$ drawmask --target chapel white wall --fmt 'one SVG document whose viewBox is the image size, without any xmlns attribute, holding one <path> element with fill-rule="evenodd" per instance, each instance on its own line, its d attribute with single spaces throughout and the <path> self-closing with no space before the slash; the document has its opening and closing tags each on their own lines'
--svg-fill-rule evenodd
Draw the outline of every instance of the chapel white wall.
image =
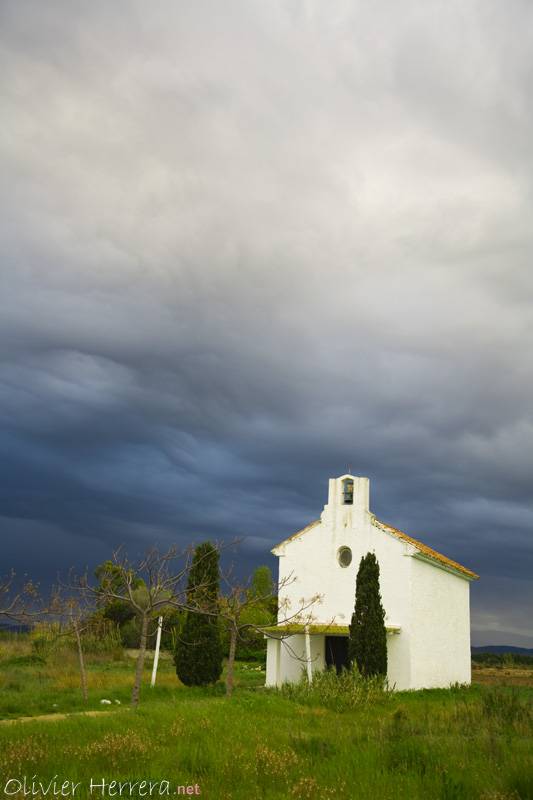
<svg viewBox="0 0 533 800">
<path fill-rule="evenodd" d="M 266 679 L 264 683 L 268 686 L 280 686 L 282 682 L 282 678 L 280 668 L 280 643 L 279 639 L 267 637 Z"/>
<path fill-rule="evenodd" d="M 412 628 L 411 634 L 412 662 L 411 689 L 445 687 L 455 683 L 470 683 L 471 672 L 469 592 L 469 581 L 417 558 L 412 558 L 411 612 Z"/>
</svg>

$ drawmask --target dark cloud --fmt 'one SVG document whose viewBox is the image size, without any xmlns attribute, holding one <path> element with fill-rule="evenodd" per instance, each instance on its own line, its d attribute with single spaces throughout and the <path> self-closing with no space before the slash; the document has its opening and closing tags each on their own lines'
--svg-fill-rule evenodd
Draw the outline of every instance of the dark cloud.
<svg viewBox="0 0 533 800">
<path fill-rule="evenodd" d="M 371 507 L 377 516 L 483 575 L 472 594 L 473 629 L 533 637 L 530 600 L 532 440 L 531 395 L 532 204 L 530 4 L 473 3 L 458 12 L 438 0 L 401 6 L 339 4 L 334 12 L 305 1 L 292 4 L 137 2 L 128 5 L 96 2 L 82 9 L 56 0 L 49 4 L 4 2 L 0 44 L 3 116 L 1 217 L 0 419 L 2 426 L 2 518 L 5 564 L 54 581 L 57 567 L 100 562 L 123 541 L 132 549 L 249 534 L 239 551 L 238 568 L 246 573 L 262 562 L 275 567 L 269 548 L 318 517 L 327 498 L 327 479 L 347 470 L 371 478 Z"/>
</svg>

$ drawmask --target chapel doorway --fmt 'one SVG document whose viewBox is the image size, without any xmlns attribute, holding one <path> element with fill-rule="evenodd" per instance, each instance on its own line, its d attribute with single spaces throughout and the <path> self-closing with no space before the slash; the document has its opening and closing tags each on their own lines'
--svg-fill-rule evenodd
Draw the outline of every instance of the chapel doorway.
<svg viewBox="0 0 533 800">
<path fill-rule="evenodd" d="M 325 636 L 326 662 L 326 666 L 335 668 L 338 675 L 340 675 L 343 667 L 349 669 L 350 664 L 348 654 L 348 637 L 344 636 Z"/>
</svg>

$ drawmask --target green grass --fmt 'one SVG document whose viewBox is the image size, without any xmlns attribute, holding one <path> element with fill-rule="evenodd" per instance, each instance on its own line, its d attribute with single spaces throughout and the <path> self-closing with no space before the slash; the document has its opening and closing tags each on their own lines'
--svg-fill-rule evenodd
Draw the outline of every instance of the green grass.
<svg viewBox="0 0 533 800">
<path fill-rule="evenodd" d="M 0 663 L 0 720 L 57 713 L 61 714 L 92 710 L 112 710 L 109 706 L 100 704 L 102 699 L 110 700 L 113 706 L 130 704 L 136 666 L 134 658 L 111 661 L 100 655 L 89 655 L 85 658 L 86 679 L 88 702 L 84 702 L 76 653 L 64 650 L 44 660 L 31 654 L 19 655 L 11 654 Z M 160 658 L 154 689 L 150 687 L 153 663 L 149 658 L 145 661 L 140 704 L 165 699 L 176 690 L 183 687 L 178 679 L 171 658 Z M 264 685 L 264 672 L 255 664 L 245 664 L 235 662 L 234 679 L 236 687 L 255 687 Z M 224 672 L 217 691 L 223 691 Z"/>
<path fill-rule="evenodd" d="M 289 697 L 280 692 L 257 687 L 265 678 L 250 665 L 237 665 L 238 684 L 230 701 L 223 696 L 223 683 L 208 689 L 180 687 L 170 662 L 163 662 L 159 685 L 152 691 L 149 686 L 151 665 L 147 670 L 138 710 L 129 710 L 130 688 L 120 684 L 133 678 L 134 665 L 121 662 L 94 663 L 87 666 L 93 684 L 89 686 L 90 709 L 100 709 L 100 696 L 122 699 L 122 706 L 107 707 L 106 712 L 90 717 L 75 714 L 62 719 L 0 725 L 0 798 L 8 780 L 31 780 L 81 783 L 73 795 L 67 790 L 63 797 L 101 798 L 101 791 L 90 792 L 90 781 L 159 781 L 151 796 L 160 796 L 161 781 L 169 781 L 169 797 L 181 786 L 198 786 L 201 797 L 211 800 L 266 800 L 275 798 L 356 800 L 360 798 L 426 800 L 528 800 L 533 797 L 533 690 L 476 686 L 395 694 L 391 697 L 340 709 L 341 699 L 335 695 L 335 709 L 327 707 L 328 698 Z M 18 712 L 50 713 L 50 703 L 58 702 L 58 713 L 86 710 L 79 689 L 68 685 L 74 666 L 63 664 L 64 673 L 54 677 L 51 663 L 0 666 L 0 715 L 6 717 Z M 122 796 L 130 796 L 129 786 L 124 788 Z M 10 792 L 18 785 L 13 782 L 7 787 Z M 22 790 L 10 797 L 23 797 Z"/>
</svg>

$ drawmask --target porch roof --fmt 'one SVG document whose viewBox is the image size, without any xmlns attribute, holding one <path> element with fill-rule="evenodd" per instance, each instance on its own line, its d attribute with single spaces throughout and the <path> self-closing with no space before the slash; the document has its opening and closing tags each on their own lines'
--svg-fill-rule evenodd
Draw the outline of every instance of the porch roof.
<svg viewBox="0 0 533 800">
<path fill-rule="evenodd" d="M 306 633 L 307 626 L 310 635 L 325 634 L 332 636 L 349 636 L 349 625 L 325 624 L 311 624 L 307 625 L 299 623 L 297 624 L 283 624 L 270 626 L 262 629 L 263 632 L 270 636 L 277 634 L 283 636 Z M 401 633 L 402 627 L 395 625 L 386 625 L 386 633 L 397 634 Z"/>
</svg>

